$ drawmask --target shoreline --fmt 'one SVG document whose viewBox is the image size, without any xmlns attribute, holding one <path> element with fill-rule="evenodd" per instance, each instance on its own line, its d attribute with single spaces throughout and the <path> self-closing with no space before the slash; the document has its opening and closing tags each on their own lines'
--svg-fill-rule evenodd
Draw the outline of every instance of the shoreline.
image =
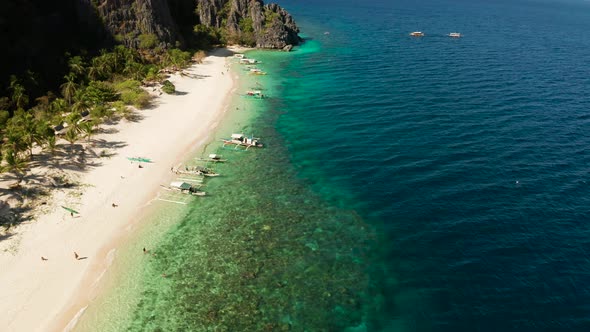
<svg viewBox="0 0 590 332">
<path fill-rule="evenodd" d="M 169 168 L 179 162 L 188 152 L 195 151 L 211 139 L 210 135 L 227 113 L 227 103 L 236 86 L 233 74 L 224 75 L 228 55 L 232 53 L 227 49 L 220 49 L 208 55 L 203 64 L 193 65 L 187 72 L 199 76 L 195 78 L 172 75 L 171 80 L 179 91 L 178 95 L 164 95 L 156 99 L 157 106 L 140 112 L 143 119 L 136 123 L 120 123 L 114 126 L 115 133 L 99 135 L 95 139 L 105 139 L 116 143 L 115 157 L 101 161 L 102 165 L 80 174 L 81 182 L 86 185 L 79 200 L 81 218 L 72 218 L 60 207 L 67 198 L 56 194 L 51 200 L 52 212 L 44 215 L 24 229 L 17 230 L 20 234 L 17 253 L 13 255 L 7 252 L 0 253 L 0 265 L 4 266 L 0 278 L 1 309 L 6 313 L 0 323 L 9 331 L 19 331 L 62 330 L 69 325 L 99 290 L 100 278 L 107 271 L 114 252 L 126 235 L 139 225 L 143 215 L 142 210 L 153 199 L 161 184 L 172 177 Z M 140 170 L 136 163 L 131 163 L 125 158 L 136 156 L 151 158 L 156 162 L 144 165 Z M 74 251 L 88 259 L 74 260 Z M 48 257 L 49 261 L 41 261 L 40 256 Z M 111 202 L 119 206 L 112 207 Z"/>
</svg>

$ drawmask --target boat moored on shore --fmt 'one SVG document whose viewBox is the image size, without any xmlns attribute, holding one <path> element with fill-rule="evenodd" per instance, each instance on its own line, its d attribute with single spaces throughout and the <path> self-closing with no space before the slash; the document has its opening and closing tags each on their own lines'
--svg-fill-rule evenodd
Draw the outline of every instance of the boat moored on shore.
<svg viewBox="0 0 590 332">
<path fill-rule="evenodd" d="M 255 59 L 251 59 L 243 57 L 244 58 L 241 58 L 239 62 L 240 64 L 251 65 L 257 64 L 261 63 L 261 62 Z"/>
<path fill-rule="evenodd" d="M 236 148 L 240 146 L 246 147 L 246 149 L 250 148 L 251 147 L 263 147 L 263 144 L 259 142 L 259 138 L 249 137 L 248 137 L 243 134 L 237 134 L 235 133 L 231 135 L 231 138 L 227 139 L 222 139 L 223 143 L 224 141 L 224 146 L 227 145 L 236 145 Z"/>
<path fill-rule="evenodd" d="M 173 190 L 180 191 L 181 193 L 188 194 L 195 196 L 205 196 L 206 192 L 199 190 L 200 189 L 196 186 L 190 184 L 190 183 L 179 181 L 173 181 L 172 183 L 171 181 L 169 188 Z"/>
</svg>

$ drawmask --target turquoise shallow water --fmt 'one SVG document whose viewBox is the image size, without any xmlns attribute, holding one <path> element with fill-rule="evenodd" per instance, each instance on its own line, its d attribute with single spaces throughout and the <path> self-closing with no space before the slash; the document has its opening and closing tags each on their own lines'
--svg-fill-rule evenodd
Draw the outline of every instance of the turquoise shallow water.
<svg viewBox="0 0 590 332">
<path fill-rule="evenodd" d="M 590 24 L 590 4 L 582 1 L 449 1 L 439 0 L 411 1 L 285 0 L 280 2 L 295 15 L 308 41 L 291 53 L 251 52 L 269 76 L 244 79 L 240 92 L 261 84 L 269 98 L 261 101 L 235 98 L 238 116 L 218 131 L 220 136 L 239 130 L 261 137 L 266 148 L 245 152 L 220 150 L 231 162 L 215 167 L 223 176 L 206 184 L 211 196 L 194 202 L 183 217 L 153 243 L 155 256 L 143 264 L 142 288 L 124 326 L 112 330 L 147 331 L 587 331 L 590 324 L 590 230 L 589 226 L 590 96 L 586 91 L 590 84 L 590 40 L 585 36 Z M 409 31 L 424 30 L 424 38 L 409 38 Z M 465 35 L 459 40 L 444 35 L 457 31 Z M 219 145 L 211 144 L 207 151 L 215 151 Z"/>
<path fill-rule="evenodd" d="M 283 139 L 275 129 L 282 103 L 281 74 L 299 56 L 314 52 L 312 42 L 295 54 L 253 52 L 248 55 L 263 61 L 261 67 L 271 75 L 267 77 L 254 77 L 244 73 L 239 92 L 260 85 L 268 99 L 258 100 L 237 97 L 233 104 L 244 117 L 231 120 L 236 127 L 232 132 L 241 131 L 263 138 L 266 148 L 237 151 L 230 148 L 217 148 L 229 162 L 214 166 L 223 177 L 209 180 L 206 189 L 209 195 L 190 204 L 188 214 L 155 246 L 145 274 L 145 288 L 133 313 L 129 331 L 159 330 L 164 331 L 228 331 L 301 330 L 329 331 L 361 325 L 365 311 L 362 305 L 368 289 L 367 259 L 375 242 L 371 230 L 355 211 L 330 205 L 298 178 L 290 163 Z M 210 150 L 220 146 L 212 143 Z"/>
</svg>

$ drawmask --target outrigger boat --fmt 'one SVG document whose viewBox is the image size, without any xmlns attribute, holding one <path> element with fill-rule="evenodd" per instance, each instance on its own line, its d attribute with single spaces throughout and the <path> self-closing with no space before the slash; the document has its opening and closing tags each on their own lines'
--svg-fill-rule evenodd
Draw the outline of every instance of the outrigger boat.
<svg viewBox="0 0 590 332">
<path fill-rule="evenodd" d="M 219 174 L 214 172 L 213 170 L 202 166 L 192 166 L 194 167 L 185 166 L 184 169 L 176 169 L 173 171 L 177 174 L 182 174 L 199 175 L 203 176 L 212 177 L 219 176 Z"/>
<path fill-rule="evenodd" d="M 209 153 L 208 158 L 198 158 L 196 159 L 202 161 L 215 162 L 225 162 L 228 160 L 220 158 L 223 156 L 215 154 L 214 154 L 210 154 Z"/>
<path fill-rule="evenodd" d="M 263 71 L 258 68 L 252 68 L 251 70 L 250 68 L 250 73 L 256 75 L 266 75 L 267 73 Z"/>
<path fill-rule="evenodd" d="M 169 189 L 180 191 L 182 193 L 188 194 L 196 196 L 205 196 L 206 193 L 204 191 L 200 191 L 197 187 L 190 184 L 190 183 L 179 181 L 175 181 L 170 183 Z"/>
<path fill-rule="evenodd" d="M 236 145 L 236 148 L 240 146 L 245 146 L 247 150 L 250 147 L 262 147 L 263 145 L 264 144 L 260 143 L 258 138 L 251 137 L 249 138 L 247 137 L 243 134 L 232 134 L 230 139 L 222 139 L 223 143 L 224 141 L 224 146 L 227 145 Z"/>
<path fill-rule="evenodd" d="M 264 99 L 265 97 L 265 95 L 261 93 L 263 92 L 259 90 L 248 90 L 244 96 L 245 97 L 251 97 L 257 99 Z"/>
<path fill-rule="evenodd" d="M 241 58 L 239 62 L 240 64 L 253 65 L 261 63 L 261 62 L 255 59 Z"/>
<path fill-rule="evenodd" d="M 416 32 L 412 32 L 411 31 L 410 36 L 417 37 L 423 37 L 425 34 L 423 32 L 419 31 L 414 31 Z"/>
<path fill-rule="evenodd" d="M 450 32 L 448 36 L 451 37 L 455 38 L 459 38 L 461 37 L 461 33 L 453 32 L 451 34 Z"/>
</svg>

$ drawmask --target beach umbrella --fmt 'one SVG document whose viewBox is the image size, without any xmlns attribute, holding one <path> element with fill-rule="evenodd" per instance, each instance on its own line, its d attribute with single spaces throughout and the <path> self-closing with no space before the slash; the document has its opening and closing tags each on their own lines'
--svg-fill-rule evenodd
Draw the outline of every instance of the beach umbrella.
<svg viewBox="0 0 590 332">
<path fill-rule="evenodd" d="M 80 214 L 79 212 L 73 209 L 63 206 L 61 207 L 63 208 L 69 212 L 71 213 Z"/>
</svg>

